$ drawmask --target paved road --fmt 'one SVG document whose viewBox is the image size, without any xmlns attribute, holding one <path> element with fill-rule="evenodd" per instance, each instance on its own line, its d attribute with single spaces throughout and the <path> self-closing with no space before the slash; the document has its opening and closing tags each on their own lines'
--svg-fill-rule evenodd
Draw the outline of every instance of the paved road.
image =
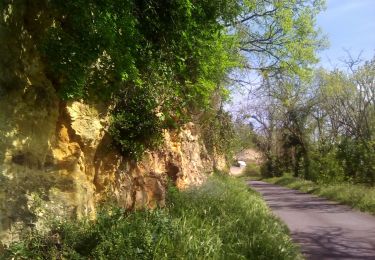
<svg viewBox="0 0 375 260">
<path fill-rule="evenodd" d="M 362 213 L 354 211 L 348 207 L 328 200 L 293 190 L 259 181 L 251 181 L 249 184 L 256 190 L 262 194 L 264 198 L 275 214 L 285 222 L 291 231 L 292 237 L 295 241 L 301 245 L 302 251 L 307 259 L 371 259 L 375 260 L 375 217 Z"/>
</svg>

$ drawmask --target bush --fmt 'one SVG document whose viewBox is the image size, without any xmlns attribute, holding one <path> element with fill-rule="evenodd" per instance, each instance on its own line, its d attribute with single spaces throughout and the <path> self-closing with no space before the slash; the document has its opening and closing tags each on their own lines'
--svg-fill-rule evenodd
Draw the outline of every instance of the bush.
<svg viewBox="0 0 375 260">
<path fill-rule="evenodd" d="M 285 168 L 281 161 L 277 158 L 276 157 L 272 157 L 264 162 L 261 166 L 260 168 L 261 176 L 266 178 L 273 177 L 281 176 L 283 172 L 284 167 Z"/>
<path fill-rule="evenodd" d="M 323 153 L 313 152 L 311 157 L 310 168 L 311 176 L 311 180 L 324 184 L 328 184 L 341 183 L 348 180 L 348 179 L 345 175 L 344 169 L 341 165 L 340 161 L 337 157 L 337 149 L 332 148 L 331 150 Z"/>
<path fill-rule="evenodd" d="M 247 186 L 240 181 L 221 176 L 212 178 L 200 188 L 195 188 L 179 193 L 175 188 L 169 189 L 167 198 L 168 202 L 168 208 L 149 211 L 139 211 L 128 213 L 121 209 L 110 207 L 102 210 L 95 222 L 86 221 L 72 222 L 66 222 L 55 226 L 49 234 L 41 235 L 34 232 L 19 242 L 12 244 L 1 257 L 7 259 L 17 258 L 36 259 L 137 259 L 296 259 L 298 255 L 295 247 L 286 233 L 286 229 L 271 213 L 261 198 L 256 192 L 247 190 Z"/>
<path fill-rule="evenodd" d="M 158 105 L 155 94 L 151 89 L 142 86 L 138 87 L 133 86 L 129 88 L 120 95 L 116 107 L 112 113 L 112 120 L 109 132 L 113 139 L 116 146 L 126 155 L 134 159 L 140 160 L 145 150 L 155 148 L 162 142 L 163 118 L 157 116 L 157 109 Z"/>
<path fill-rule="evenodd" d="M 233 156 L 232 152 L 235 139 L 235 135 L 233 122 L 230 113 L 224 111 L 221 109 L 212 113 L 207 113 L 203 116 L 205 117 L 201 119 L 202 131 L 202 138 L 205 146 L 209 154 L 214 156 L 217 154 L 223 154 L 229 162 Z"/>
<path fill-rule="evenodd" d="M 337 156 L 340 161 L 343 168 L 348 179 L 354 181 L 354 182 L 367 183 L 374 185 L 375 183 L 375 143 L 372 141 L 366 141 L 356 140 L 345 138 L 340 144 L 338 148 L 338 154 Z"/>
<path fill-rule="evenodd" d="M 246 166 L 245 170 L 244 171 L 244 175 L 247 176 L 260 176 L 260 169 L 259 165 L 258 165 L 255 163 L 248 163 Z"/>
</svg>

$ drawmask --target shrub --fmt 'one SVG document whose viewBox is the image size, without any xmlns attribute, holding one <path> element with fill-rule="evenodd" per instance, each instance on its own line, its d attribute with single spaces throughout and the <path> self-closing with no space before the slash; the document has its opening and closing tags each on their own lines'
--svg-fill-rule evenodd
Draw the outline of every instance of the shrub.
<svg viewBox="0 0 375 260">
<path fill-rule="evenodd" d="M 261 165 L 260 170 L 262 177 L 268 178 L 270 177 L 281 176 L 283 172 L 284 166 L 280 159 L 274 156 L 273 156 L 267 160 Z"/>
<path fill-rule="evenodd" d="M 254 163 L 248 163 L 246 166 L 244 173 L 245 176 L 260 176 L 260 169 L 259 165 L 258 165 Z"/>
<path fill-rule="evenodd" d="M 145 150 L 155 148 L 162 142 L 163 118 L 157 116 L 157 111 L 158 105 L 155 94 L 152 90 L 146 87 L 137 87 L 133 86 L 122 92 L 118 99 L 118 103 L 112 113 L 112 119 L 109 132 L 113 139 L 116 146 L 126 155 L 137 160 L 141 158 Z"/>
<path fill-rule="evenodd" d="M 354 140 L 349 138 L 345 138 L 340 144 L 338 148 L 338 154 L 337 156 L 340 161 L 343 168 L 348 179 L 357 182 L 375 184 L 375 142 L 367 140 L 369 141 Z"/>
<path fill-rule="evenodd" d="M 333 148 L 326 152 L 313 152 L 311 158 L 310 166 L 311 176 L 311 180 L 324 184 L 324 183 L 328 184 L 341 183 L 348 180 L 346 176 L 343 168 L 340 162 L 337 157 L 337 149 Z"/>
<path fill-rule="evenodd" d="M 202 120 L 202 135 L 205 146 L 209 154 L 213 155 L 218 154 L 222 154 L 226 156 L 227 161 L 230 161 L 233 156 L 232 152 L 235 140 L 235 136 L 234 127 L 230 113 L 223 111 L 221 108 L 219 111 L 215 111 L 213 114 L 207 113 Z"/>
</svg>

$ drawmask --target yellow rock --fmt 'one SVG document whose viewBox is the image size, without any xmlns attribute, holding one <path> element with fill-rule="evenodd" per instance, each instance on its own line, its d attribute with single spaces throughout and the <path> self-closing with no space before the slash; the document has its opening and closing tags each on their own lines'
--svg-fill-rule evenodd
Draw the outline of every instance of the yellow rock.
<svg viewBox="0 0 375 260">
<path fill-rule="evenodd" d="M 17 237 L 16 232 L 27 227 L 34 227 L 42 229 L 51 218 L 94 217 L 99 204 L 109 198 L 114 198 L 120 206 L 131 209 L 162 206 L 165 202 L 165 186 L 169 177 L 179 188 L 183 189 L 192 185 L 201 184 L 213 170 L 213 166 L 220 167 L 224 162 L 211 159 L 201 142 L 198 128 L 192 123 L 188 123 L 179 131 L 164 131 L 164 144 L 156 151 L 147 151 L 142 162 L 135 163 L 122 156 L 112 146 L 107 130 L 109 124 L 108 107 L 100 104 L 91 104 L 80 102 L 63 102 L 58 98 L 55 88 L 45 74 L 43 66 L 32 46 L 25 42 L 25 52 L 18 70 L 14 72 L 19 86 L 5 91 L 0 87 L 0 241 L 7 242 Z"/>
</svg>

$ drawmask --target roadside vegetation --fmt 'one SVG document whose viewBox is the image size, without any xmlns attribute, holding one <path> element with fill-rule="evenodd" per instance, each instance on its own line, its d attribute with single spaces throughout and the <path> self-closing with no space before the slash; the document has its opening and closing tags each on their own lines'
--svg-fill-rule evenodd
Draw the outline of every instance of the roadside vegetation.
<svg viewBox="0 0 375 260">
<path fill-rule="evenodd" d="M 256 141 L 266 160 L 261 169 L 263 177 L 280 177 L 286 172 L 292 173 L 293 176 L 323 184 L 348 184 L 370 186 L 375 185 L 375 66 L 375 58 L 364 62 L 349 57 L 347 64 L 347 69 L 328 71 L 321 69 L 315 71 L 310 79 L 306 80 L 294 77 L 285 72 L 275 77 L 265 77 L 261 93 L 257 100 L 245 113 L 253 124 L 257 126 L 257 134 Z M 265 90 L 268 94 L 264 95 Z"/>
<path fill-rule="evenodd" d="M 349 53 L 347 60 L 341 68 L 330 71 L 319 69 L 314 70 L 310 77 L 305 78 L 297 77 L 286 72 L 282 72 L 275 75 L 265 75 L 259 89 L 255 89 L 251 94 L 250 103 L 245 107 L 240 115 L 244 121 L 253 127 L 256 134 L 254 141 L 259 149 L 264 155 L 265 160 L 260 169 L 260 175 L 268 181 L 309 192 L 347 204 L 362 211 L 375 213 L 375 57 L 366 61 L 352 57 Z M 251 172 L 251 166 L 247 170 Z"/>
<path fill-rule="evenodd" d="M 251 162 L 247 162 L 246 168 L 243 170 L 241 174 L 237 176 L 240 179 L 244 181 L 253 180 L 258 180 L 262 179 L 262 177 L 260 173 L 260 165 L 259 165 L 256 163 Z"/>
<path fill-rule="evenodd" d="M 127 212 L 121 209 L 107 205 L 99 214 L 96 221 L 83 220 L 79 221 L 68 221 L 61 223 L 54 223 L 50 231 L 46 233 L 31 232 L 24 235 L 23 239 L 10 245 L 0 257 L 2 259 L 147 259 L 299 259 L 298 249 L 292 243 L 285 226 L 271 214 L 269 209 L 259 195 L 250 189 L 241 181 L 223 176 L 213 176 L 203 186 L 180 192 L 172 186 L 169 190 L 167 199 L 168 205 L 165 209 L 146 210 Z"/>
<path fill-rule="evenodd" d="M 260 177 L 260 167 L 257 163 L 249 162 L 249 164 L 248 162 L 244 171 L 243 175 L 249 177 Z"/>
</svg>

